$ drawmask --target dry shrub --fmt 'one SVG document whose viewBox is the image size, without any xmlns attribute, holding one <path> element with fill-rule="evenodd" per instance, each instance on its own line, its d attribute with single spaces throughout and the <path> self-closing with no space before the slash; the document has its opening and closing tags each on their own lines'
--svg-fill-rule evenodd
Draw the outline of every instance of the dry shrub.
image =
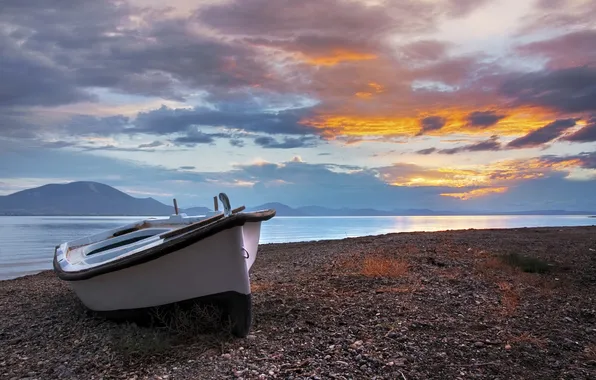
<svg viewBox="0 0 596 380">
<path fill-rule="evenodd" d="M 251 292 L 254 293 L 265 291 L 270 289 L 274 287 L 273 286 L 271 283 L 265 282 L 251 282 Z"/>
<path fill-rule="evenodd" d="M 503 306 L 503 313 L 506 315 L 512 315 L 516 310 L 519 304 L 519 296 L 515 290 L 513 289 L 512 285 L 506 282 L 498 282 L 497 284 L 501 292 L 501 303 Z"/>
<path fill-rule="evenodd" d="M 509 340 L 512 343 L 519 343 L 523 342 L 535 345 L 543 348 L 547 345 L 546 339 L 537 337 L 529 333 L 525 332 L 521 334 L 520 335 L 511 337 Z"/>
<path fill-rule="evenodd" d="M 489 275 L 494 275 L 500 272 L 512 275 L 519 275 L 525 273 L 532 273 L 543 274 L 551 271 L 552 267 L 547 263 L 539 259 L 520 255 L 515 253 L 511 253 L 506 255 L 493 256 L 488 258 L 482 262 L 478 269 L 482 274 Z"/>
<path fill-rule="evenodd" d="M 550 272 L 554 268 L 550 264 L 540 259 L 533 257 L 529 256 L 525 256 L 517 253 L 510 253 L 506 255 L 499 256 L 499 259 L 508 265 L 518 268 L 527 273 L 536 273 L 541 274 Z"/>
<path fill-rule="evenodd" d="M 393 259 L 370 256 L 365 258 L 362 267 L 361 273 L 366 276 L 375 277 L 399 277 L 403 276 L 408 272 L 409 264 L 404 261 Z"/>
</svg>

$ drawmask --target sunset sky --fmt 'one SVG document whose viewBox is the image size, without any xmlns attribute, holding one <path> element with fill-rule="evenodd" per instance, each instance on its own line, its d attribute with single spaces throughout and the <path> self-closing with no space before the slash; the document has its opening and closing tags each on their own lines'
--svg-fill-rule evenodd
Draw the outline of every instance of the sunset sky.
<svg viewBox="0 0 596 380">
<path fill-rule="evenodd" d="M 254 205 L 275 201 L 293 206 L 320 205 L 331 207 L 424 208 L 439 210 L 528 210 L 545 209 L 596 210 L 596 0 L 286 0 L 188 1 L 3 0 L 0 4 L 0 195 L 43 184 L 87 180 L 103 182 L 137 197 L 150 196 L 168 203 L 176 196 L 181 207 L 211 204 L 211 197 L 224 190 L 234 204 Z"/>
</svg>

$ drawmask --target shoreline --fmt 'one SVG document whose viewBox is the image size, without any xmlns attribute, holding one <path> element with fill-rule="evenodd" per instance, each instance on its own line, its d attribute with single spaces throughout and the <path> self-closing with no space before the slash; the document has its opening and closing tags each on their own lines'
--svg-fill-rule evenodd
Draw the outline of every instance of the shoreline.
<svg viewBox="0 0 596 380">
<path fill-rule="evenodd" d="M 398 234 L 434 233 L 468 231 L 497 231 L 510 230 L 512 231 L 532 229 L 553 229 L 566 228 L 589 227 L 596 227 L 596 222 L 593 224 L 589 224 L 573 226 L 548 226 L 526 227 L 500 227 L 478 228 L 465 228 L 438 230 L 416 231 L 389 232 L 375 235 L 368 235 L 336 238 L 334 239 L 324 239 L 300 241 L 277 242 L 261 243 L 259 245 L 260 247 L 272 245 L 295 244 L 305 244 L 321 242 L 335 242 L 350 239 L 355 239 L 371 237 L 382 237 L 387 235 Z M 46 271 L 52 272 L 54 270 L 50 268 L 30 271 L 26 274 L 17 276 L 18 277 L 4 278 L 0 277 L 0 283 L 3 281 L 8 281 L 45 272 Z M 585 216 L 583 215 L 558 215 L 561 216 Z M 596 216 L 588 216 L 588 218 L 596 218 Z M 356 216 L 353 218 L 368 218 Z M 51 258 L 47 261 L 51 264 Z M 327 218 L 336 218 L 334 217 L 324 217 Z M 296 217 L 288 217 L 292 219 Z M 308 219 L 312 217 L 304 217 Z M 336 217 L 340 219 L 344 217 Z M 385 216 L 378 216 L 381 218 Z M 391 218 L 389 215 L 387 218 Z"/>
<path fill-rule="evenodd" d="M 261 244 L 251 275 L 254 314 L 251 334 L 245 339 L 234 339 L 214 328 L 181 335 L 168 330 L 113 323 L 88 315 L 72 291 L 49 270 L 0 282 L 0 378 L 52 378 L 223 379 L 299 379 L 316 378 L 356 379 L 499 378 L 516 379 L 571 378 L 589 379 L 596 370 L 596 226 L 574 227 L 532 227 L 452 230 L 436 232 L 405 232 L 331 240 Z M 536 261 L 526 264 L 520 258 L 530 258 Z"/>
</svg>

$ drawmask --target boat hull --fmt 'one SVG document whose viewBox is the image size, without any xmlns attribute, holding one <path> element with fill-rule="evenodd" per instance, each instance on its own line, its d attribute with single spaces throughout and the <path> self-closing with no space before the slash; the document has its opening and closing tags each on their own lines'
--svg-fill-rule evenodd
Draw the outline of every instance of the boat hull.
<svg viewBox="0 0 596 380">
<path fill-rule="evenodd" d="M 257 254 L 261 222 L 251 222 L 230 228 L 196 242 L 181 249 L 142 263 L 81 280 L 68 282 L 85 306 L 108 317 L 119 317 L 129 315 L 135 315 L 155 307 L 184 302 L 210 302 L 214 300 L 228 310 L 233 324 L 234 335 L 245 336 L 249 331 L 251 320 L 251 306 L 249 270 Z"/>
</svg>

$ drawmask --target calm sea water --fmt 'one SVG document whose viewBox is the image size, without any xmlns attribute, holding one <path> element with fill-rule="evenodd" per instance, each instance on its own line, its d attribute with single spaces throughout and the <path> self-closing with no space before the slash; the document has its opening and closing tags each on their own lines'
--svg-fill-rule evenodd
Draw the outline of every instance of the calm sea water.
<svg viewBox="0 0 596 380">
<path fill-rule="evenodd" d="M 294 242 L 374 235 L 396 232 L 421 231 L 435 231 L 453 229 L 511 228 L 520 227 L 567 226 L 596 225 L 596 219 L 585 216 L 402 216 L 400 217 L 275 217 L 263 224 L 261 234 L 261 243 Z M 137 217 L 0 217 L 0 280 L 12 278 L 52 268 L 53 248 L 62 242 L 92 234 L 141 219 Z"/>
</svg>

